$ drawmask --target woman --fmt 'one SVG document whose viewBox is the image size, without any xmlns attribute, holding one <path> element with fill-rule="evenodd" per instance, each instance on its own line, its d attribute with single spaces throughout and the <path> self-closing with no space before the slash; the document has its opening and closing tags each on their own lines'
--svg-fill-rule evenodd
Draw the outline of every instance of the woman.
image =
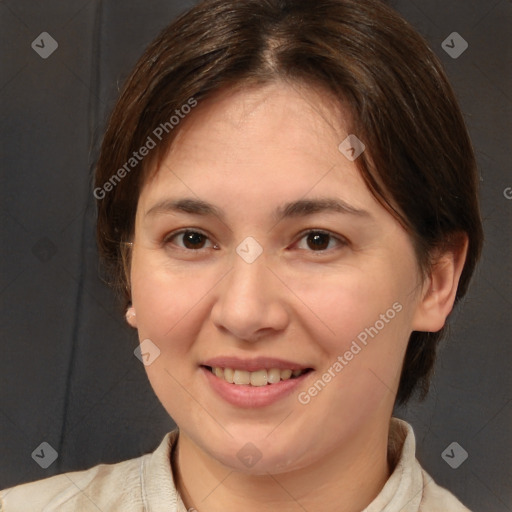
<svg viewBox="0 0 512 512">
<path fill-rule="evenodd" d="M 391 417 L 395 402 L 404 403 L 416 392 L 426 394 L 438 343 L 453 305 L 465 294 L 481 250 L 482 236 L 474 155 L 460 109 L 438 61 L 423 39 L 398 15 L 378 0 L 210 0 L 199 4 L 168 27 L 145 52 L 127 82 L 109 121 L 97 168 L 94 194 L 98 201 L 98 240 L 101 253 L 126 304 L 126 320 L 139 332 L 141 358 L 154 391 L 177 425 L 154 453 L 125 462 L 62 475 L 3 491 L 3 510 L 202 510 L 446 511 L 467 510 L 450 492 L 436 485 L 415 459 L 414 435 L 409 424 Z"/>
</svg>

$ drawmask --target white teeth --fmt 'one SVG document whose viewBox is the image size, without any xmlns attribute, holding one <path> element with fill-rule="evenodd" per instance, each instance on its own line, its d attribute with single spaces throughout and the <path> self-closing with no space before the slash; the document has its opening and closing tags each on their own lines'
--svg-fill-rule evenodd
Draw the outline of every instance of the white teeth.
<svg viewBox="0 0 512 512">
<path fill-rule="evenodd" d="M 227 382 L 232 383 L 234 382 L 234 370 L 230 368 L 225 368 L 224 371 L 224 378 Z"/>
<path fill-rule="evenodd" d="M 274 368 L 270 369 L 263 369 L 252 372 L 227 368 L 213 367 L 212 371 L 217 377 L 237 385 L 250 385 L 258 387 L 277 383 L 281 380 L 287 380 L 291 378 L 300 376 L 305 371 L 286 369 L 282 370 Z"/>
<path fill-rule="evenodd" d="M 263 386 L 267 384 L 268 377 L 267 376 L 267 371 L 265 370 L 258 370 L 260 371 L 250 372 L 250 382 L 252 386 Z"/>
<path fill-rule="evenodd" d="M 285 370 L 281 370 L 281 378 L 282 380 L 286 380 L 290 378 L 292 375 L 292 370 L 287 369 Z"/>
<path fill-rule="evenodd" d="M 239 385 L 246 385 L 250 383 L 250 372 L 242 370 L 235 370 L 234 373 L 233 379 L 233 383 Z"/>
<path fill-rule="evenodd" d="M 281 371 L 278 369 L 273 369 L 267 370 L 267 379 L 268 383 L 273 384 L 278 383 L 281 379 Z"/>
</svg>

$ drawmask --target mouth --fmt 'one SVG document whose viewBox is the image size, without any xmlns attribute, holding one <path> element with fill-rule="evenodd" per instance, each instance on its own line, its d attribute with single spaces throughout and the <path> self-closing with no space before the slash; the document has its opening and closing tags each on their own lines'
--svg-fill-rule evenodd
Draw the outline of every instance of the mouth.
<svg viewBox="0 0 512 512">
<path fill-rule="evenodd" d="M 285 368 L 263 368 L 252 371 L 228 367 L 202 365 L 202 367 L 209 371 L 218 378 L 230 384 L 241 386 L 249 386 L 256 387 L 271 386 L 277 384 L 282 381 L 286 381 L 296 379 L 312 371 L 312 368 L 297 369 Z"/>
</svg>

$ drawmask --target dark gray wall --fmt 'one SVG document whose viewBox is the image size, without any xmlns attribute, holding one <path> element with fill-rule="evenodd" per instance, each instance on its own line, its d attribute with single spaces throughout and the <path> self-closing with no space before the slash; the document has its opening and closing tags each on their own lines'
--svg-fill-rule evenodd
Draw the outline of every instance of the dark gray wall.
<svg viewBox="0 0 512 512">
<path fill-rule="evenodd" d="M 115 462 L 152 450 L 173 424 L 151 391 L 141 364 L 132 354 L 137 343 L 135 334 L 125 326 L 122 312 L 101 280 L 93 235 L 95 217 L 90 174 L 107 113 L 113 106 L 119 86 L 147 43 L 178 14 L 193 2 L 154 0 L 149 2 L 84 0 L 35 2 L 27 0 L 0 1 L 1 39 L 1 231 L 0 324 L 2 329 L 0 367 L 0 488 L 103 462 Z M 453 491 L 474 511 L 512 511 L 512 424 L 511 263 L 512 173 L 510 165 L 512 140 L 512 3 L 508 0 L 398 0 L 391 4 L 417 27 L 443 61 L 462 104 L 474 142 L 481 171 L 481 195 L 487 241 L 483 258 L 469 296 L 452 318 L 451 336 L 442 346 L 432 391 L 425 403 L 413 403 L 396 413 L 412 423 L 418 436 L 418 458 L 436 480 Z M 47 470 L 39 467 L 30 455 L 44 440 L 57 450 L 59 457 Z M 440 46 L 450 33 L 457 32 L 470 44 L 467 50 L 454 60 Z M 470 456 L 458 469 L 452 469 L 440 455 L 455 440 Z M 58 41 L 57 51 L 43 60 L 30 45 L 44 31 Z"/>
</svg>

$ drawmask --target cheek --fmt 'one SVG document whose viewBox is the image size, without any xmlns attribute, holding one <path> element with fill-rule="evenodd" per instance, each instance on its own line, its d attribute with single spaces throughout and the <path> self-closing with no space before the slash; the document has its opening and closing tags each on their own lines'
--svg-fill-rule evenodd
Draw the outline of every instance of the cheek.
<svg viewBox="0 0 512 512">
<path fill-rule="evenodd" d="M 398 384 L 403 358 L 409 337 L 413 308 L 409 292 L 415 275 L 404 266 L 401 272 L 374 265 L 363 270 L 355 268 L 337 273 L 332 273 L 327 277 L 319 277 L 298 289 L 297 294 L 308 307 L 300 317 L 303 327 L 307 331 L 316 348 L 322 350 L 322 368 L 318 373 L 322 382 L 315 387 L 323 390 L 323 382 L 331 390 L 327 393 L 318 393 L 317 406 L 330 407 L 331 403 L 344 404 L 345 409 L 362 411 L 375 406 L 386 396 L 391 396 Z M 315 397 L 316 390 L 311 390 Z"/>
<path fill-rule="evenodd" d="M 290 286 L 303 304 L 301 320 L 315 335 L 315 339 L 322 340 L 327 349 L 342 350 L 346 342 L 357 338 L 358 335 L 375 326 L 378 331 L 390 330 L 389 326 L 403 323 L 404 317 L 402 311 L 406 308 L 403 303 L 406 296 L 402 277 L 395 274 L 380 272 L 374 268 L 349 268 L 334 272 L 295 283 L 290 279 Z M 364 340 L 364 334 L 359 338 Z"/>
<path fill-rule="evenodd" d="M 154 261 L 150 254 L 133 252 L 131 278 L 132 288 L 132 300 L 137 316 L 137 327 L 140 339 L 150 338 L 160 349 L 163 353 L 171 351 L 185 351 L 187 347 L 192 341 L 200 325 L 194 319 L 204 308 L 204 303 L 209 289 L 213 287 L 214 279 L 209 280 L 208 276 L 203 272 L 196 273 L 177 271 Z"/>
<path fill-rule="evenodd" d="M 204 316 L 208 307 L 207 294 L 216 281 L 212 278 L 212 283 L 204 273 L 196 273 L 173 271 L 161 264 L 153 261 L 150 253 L 139 254 L 134 251 L 131 270 L 132 302 L 136 312 L 138 333 L 140 341 L 148 339 L 158 347 L 159 355 L 145 369 L 152 387 L 163 406 L 176 422 L 184 424 L 197 416 L 197 412 L 187 390 L 193 388 L 196 367 L 192 347 L 199 334 Z"/>
</svg>

